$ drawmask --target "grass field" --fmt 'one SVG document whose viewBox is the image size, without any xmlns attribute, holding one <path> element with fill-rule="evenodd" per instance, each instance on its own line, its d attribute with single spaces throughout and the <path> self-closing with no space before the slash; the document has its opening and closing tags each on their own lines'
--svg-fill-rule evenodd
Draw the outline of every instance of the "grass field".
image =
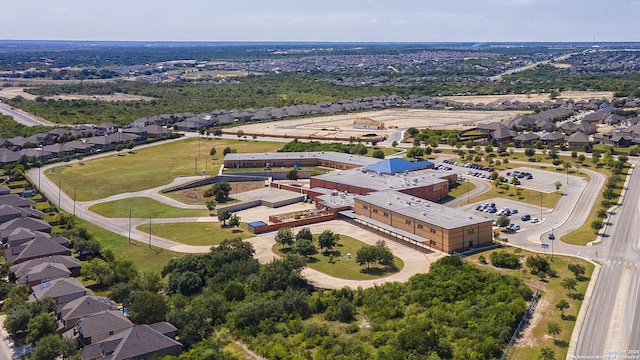
<svg viewBox="0 0 640 360">
<path fill-rule="evenodd" d="M 246 223 L 241 223 L 240 227 L 234 231 L 233 229 L 221 226 L 221 223 L 213 222 L 205 223 L 169 223 L 153 224 L 152 229 L 153 235 L 159 236 L 171 240 L 185 244 L 192 245 L 219 245 L 223 240 L 238 237 L 242 239 L 253 237 L 254 235 L 248 232 Z M 149 224 L 142 224 L 137 227 L 137 229 L 149 233 Z"/>
<path fill-rule="evenodd" d="M 364 280 L 380 278 L 394 273 L 399 270 L 389 271 L 378 265 L 372 265 L 369 270 L 357 263 L 356 258 L 357 250 L 366 245 L 366 244 L 346 235 L 340 234 L 340 239 L 336 248 L 329 254 L 325 254 L 321 251 L 312 256 L 308 257 L 307 265 L 311 268 L 332 276 L 339 278 L 353 280 Z M 286 248 L 282 249 L 281 245 L 275 244 L 273 247 L 274 252 L 283 255 L 289 252 L 291 248 Z M 404 265 L 403 261 L 394 255 L 394 262 L 397 269 L 402 269 Z M 318 235 L 314 233 L 314 243 L 317 244 L 317 239 Z M 351 253 L 351 259 L 346 255 Z M 333 262 L 331 262 L 331 255 L 333 255 Z"/>
<path fill-rule="evenodd" d="M 466 193 L 475 189 L 475 184 L 467 181 L 458 182 L 450 186 L 447 196 L 440 200 L 439 203 L 445 203 L 454 199 L 460 196 L 466 195 Z"/>
<path fill-rule="evenodd" d="M 533 205 L 540 206 L 540 194 L 542 194 L 542 206 L 546 208 L 554 208 L 562 195 L 558 192 L 549 193 L 539 192 L 531 189 L 519 188 L 522 192 L 519 198 L 516 194 L 514 187 L 510 185 L 510 190 L 506 191 L 502 189 L 497 189 L 492 185 L 491 190 L 475 197 L 469 201 L 472 203 L 499 197 L 514 200 Z M 460 205 L 466 205 L 466 202 Z"/>
<path fill-rule="evenodd" d="M 171 258 L 178 258 L 187 254 L 173 252 L 152 246 L 150 250 L 148 245 L 144 243 L 133 241 L 129 244 L 127 238 L 116 234 L 96 226 L 81 219 L 77 218 L 74 220 L 77 227 L 86 228 L 89 234 L 100 242 L 103 250 L 111 250 L 115 254 L 117 259 L 129 260 L 133 262 L 139 272 L 161 272 L 162 269 Z"/>
<path fill-rule="evenodd" d="M 204 191 L 213 185 L 206 185 L 203 186 L 187 189 L 164 193 L 163 195 L 186 204 L 193 205 L 204 205 L 208 199 L 203 196 Z M 264 188 L 266 184 L 262 181 L 238 182 L 230 182 L 231 189 L 230 193 L 232 197 L 236 192 L 239 193 Z"/>
<path fill-rule="evenodd" d="M 101 203 L 91 206 L 89 209 L 94 212 L 109 218 L 128 218 L 131 210 L 131 216 L 135 218 L 162 218 L 185 217 L 200 217 L 209 216 L 209 211 L 205 209 L 201 210 L 197 209 L 182 209 L 173 207 L 159 202 L 153 199 L 142 197 L 133 197 L 131 198 Z"/>
<path fill-rule="evenodd" d="M 200 175 L 206 166 L 208 175 L 216 175 L 223 160 L 223 149 L 228 146 L 240 153 L 245 152 L 268 152 L 275 151 L 283 146 L 283 143 L 246 141 L 226 139 L 198 139 L 190 138 L 136 150 L 132 153 L 124 152 L 119 156 L 115 154 L 102 158 L 78 163 L 64 164 L 46 171 L 45 175 L 57 184 L 60 183 L 63 191 L 72 196 L 75 192 L 77 201 L 84 201 L 100 199 L 114 194 L 137 191 L 160 186 L 170 183 L 176 176 L 195 175 L 196 169 Z M 209 154 L 211 147 L 216 147 L 217 154 L 212 158 Z M 197 167 L 195 158 L 199 158 Z"/>
<path fill-rule="evenodd" d="M 551 278 L 541 281 L 536 275 L 532 275 L 525 266 L 526 258 L 535 254 L 525 251 L 520 252 L 522 268 L 513 270 L 496 268 L 490 265 L 489 259 L 491 253 L 497 251 L 506 251 L 514 254 L 516 248 L 506 247 L 472 255 L 466 259 L 482 267 L 487 268 L 520 278 L 533 289 L 539 288 L 542 295 L 539 303 L 534 312 L 535 316 L 525 330 L 526 337 L 520 339 L 513 348 L 509 355 L 509 359 L 537 359 L 541 348 L 548 346 L 554 350 L 557 360 L 566 358 L 570 339 L 582 301 L 575 294 L 584 294 L 594 268 L 592 264 L 580 259 L 560 256 L 555 256 L 551 262 L 551 268 L 557 272 L 557 277 Z M 571 296 L 561 285 L 562 280 L 566 278 L 574 278 L 574 274 L 567 269 L 569 263 L 577 263 L 586 267 L 586 273 L 577 283 L 576 290 L 571 292 Z M 561 333 L 553 339 L 547 332 L 547 325 L 550 321 L 560 325 Z M 564 311 L 564 318 L 555 306 L 562 298 L 570 304 L 570 308 Z M 481 264 L 479 258 L 482 254 L 489 264 Z"/>
</svg>

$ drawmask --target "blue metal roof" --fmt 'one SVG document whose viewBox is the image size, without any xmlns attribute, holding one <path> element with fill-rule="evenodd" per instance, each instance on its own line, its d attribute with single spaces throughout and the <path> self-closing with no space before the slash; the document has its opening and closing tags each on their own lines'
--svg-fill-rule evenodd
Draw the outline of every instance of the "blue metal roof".
<svg viewBox="0 0 640 360">
<path fill-rule="evenodd" d="M 380 173 L 389 174 L 393 174 L 402 172 L 407 171 L 411 171 L 428 167 L 434 164 L 429 161 L 425 160 L 415 161 L 409 161 L 399 158 L 392 158 L 390 159 L 386 159 L 374 164 L 370 165 L 364 167 L 365 170 Z"/>
</svg>

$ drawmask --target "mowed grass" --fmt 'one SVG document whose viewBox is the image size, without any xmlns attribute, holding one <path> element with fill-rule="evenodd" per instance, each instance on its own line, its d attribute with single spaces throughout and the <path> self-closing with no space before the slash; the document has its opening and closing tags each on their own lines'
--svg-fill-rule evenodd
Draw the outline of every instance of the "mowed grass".
<svg viewBox="0 0 640 360">
<path fill-rule="evenodd" d="M 152 224 L 151 228 L 153 235 L 158 236 L 181 243 L 191 245 L 219 245 L 223 240 L 238 237 L 245 239 L 255 236 L 247 230 L 247 223 L 241 223 L 240 228 L 234 229 L 227 227 L 221 227 L 222 223 L 213 222 L 199 223 L 168 223 Z M 142 224 L 137 227 L 137 229 L 149 233 L 149 224 Z"/>
<path fill-rule="evenodd" d="M 138 241 L 132 240 L 130 245 L 127 238 L 114 233 L 94 225 L 79 218 L 75 218 L 75 223 L 77 227 L 86 228 L 88 232 L 92 237 L 100 242 L 103 250 L 110 250 L 116 255 L 116 259 L 131 260 L 139 272 L 156 272 L 160 273 L 169 260 L 173 258 L 177 258 L 187 255 L 182 253 L 178 253 L 152 246 L 151 250 L 146 243 L 136 242 Z"/>
<path fill-rule="evenodd" d="M 169 184 L 176 176 L 186 176 L 195 175 L 196 169 L 200 175 L 206 168 L 209 175 L 217 175 L 219 168 L 223 161 L 223 149 L 228 146 L 240 153 L 249 152 L 272 152 L 282 147 L 283 143 L 267 142 L 253 142 L 228 139 L 204 139 L 190 138 L 165 143 L 140 149 L 134 149 L 133 153 L 127 152 L 98 159 L 61 165 L 46 171 L 45 175 L 57 184 L 61 184 L 62 190 L 71 197 L 75 192 L 77 201 L 86 201 L 99 199 L 116 194 L 143 190 Z M 209 154 L 211 147 L 216 147 L 217 153 L 212 158 Z M 196 168 L 196 158 L 198 158 L 198 163 Z"/>
<path fill-rule="evenodd" d="M 395 270 L 389 270 L 379 265 L 371 265 L 370 269 L 359 265 L 356 260 L 356 254 L 359 248 L 368 245 L 347 235 L 340 234 L 340 239 L 337 246 L 331 253 L 325 254 L 322 250 L 318 250 L 318 253 L 307 258 L 307 266 L 318 271 L 337 278 L 352 280 L 364 280 L 375 279 L 387 276 L 397 272 L 403 268 L 404 264 L 402 260 L 394 255 Z M 283 256 L 292 250 L 286 247 L 283 249 L 278 243 L 273 246 L 273 251 Z M 314 244 L 317 244 L 318 234 L 314 234 Z M 347 254 L 351 254 L 351 258 L 348 258 Z M 333 262 L 331 262 L 331 255 L 333 255 Z"/>
<path fill-rule="evenodd" d="M 567 357 L 568 346 L 579 311 L 583 301 L 572 295 L 579 294 L 584 295 L 589 283 L 590 278 L 594 269 L 594 265 L 581 259 L 562 256 L 547 257 L 550 261 L 552 269 L 557 272 L 557 277 L 553 278 L 547 277 L 543 282 L 535 275 L 531 274 L 525 264 L 527 256 L 535 256 L 536 254 L 523 250 L 517 250 L 512 247 L 505 247 L 471 255 L 467 259 L 481 267 L 520 278 L 530 287 L 534 290 L 539 287 L 542 295 L 539 303 L 534 312 L 534 317 L 526 331 L 528 337 L 519 339 L 517 343 L 512 349 L 509 355 L 509 359 L 537 359 L 541 348 L 548 346 L 554 350 L 557 359 L 563 359 Z M 497 251 L 505 251 L 511 253 L 519 252 L 522 268 L 513 270 L 493 267 L 490 263 L 490 254 Z M 570 293 L 560 285 L 564 278 L 575 278 L 573 273 L 569 271 L 567 266 L 573 262 L 585 266 L 586 274 L 577 281 L 576 290 Z M 550 321 L 559 324 L 562 332 L 553 339 L 547 332 L 547 325 Z M 564 318 L 555 306 L 562 298 L 570 304 L 570 308 L 564 311 Z M 478 259 L 481 255 L 485 257 L 488 264 L 481 264 Z"/>
<path fill-rule="evenodd" d="M 520 196 L 517 196 L 516 191 L 512 185 L 510 185 L 510 189 L 506 191 L 502 189 L 497 189 L 492 184 L 492 188 L 487 192 L 470 199 L 470 202 L 473 203 L 498 197 L 518 201 L 532 205 L 541 206 L 540 196 L 542 193 L 542 206 L 546 208 L 554 208 L 562 195 L 558 192 L 547 193 L 523 188 L 518 188 L 523 191 Z"/>
<path fill-rule="evenodd" d="M 131 211 L 131 217 L 136 218 L 163 218 L 186 217 L 200 217 L 209 216 L 209 211 L 205 209 L 201 210 L 197 209 L 181 209 L 167 205 L 150 198 L 142 197 L 133 197 L 125 199 L 100 203 L 92 206 L 88 209 L 108 218 L 128 218 Z"/>
<path fill-rule="evenodd" d="M 467 193 L 475 189 L 475 184 L 471 182 L 467 181 L 459 182 L 449 186 L 449 191 L 447 196 L 440 200 L 439 203 L 445 203 L 452 200 L 457 198 L 460 196 L 466 196 Z"/>
</svg>

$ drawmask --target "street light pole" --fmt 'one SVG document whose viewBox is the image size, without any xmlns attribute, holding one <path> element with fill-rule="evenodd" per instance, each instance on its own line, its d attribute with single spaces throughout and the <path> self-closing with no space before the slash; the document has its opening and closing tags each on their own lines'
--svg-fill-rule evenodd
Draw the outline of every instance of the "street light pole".
<svg viewBox="0 0 640 360">
<path fill-rule="evenodd" d="M 468 197 L 467 205 L 471 204 L 470 203 L 470 181 L 467 177 L 467 199 Z"/>
<path fill-rule="evenodd" d="M 152 230 L 151 215 L 149 218 L 149 249 L 151 249 L 151 242 L 152 234 Z"/>
<path fill-rule="evenodd" d="M 540 221 L 544 220 L 542 218 L 542 203 L 543 195 L 544 194 L 540 193 Z"/>
</svg>

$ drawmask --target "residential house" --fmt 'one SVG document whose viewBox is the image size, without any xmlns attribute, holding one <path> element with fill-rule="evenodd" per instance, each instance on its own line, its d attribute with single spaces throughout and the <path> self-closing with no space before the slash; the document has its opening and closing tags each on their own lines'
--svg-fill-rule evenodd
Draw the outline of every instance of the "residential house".
<svg viewBox="0 0 640 360">
<path fill-rule="evenodd" d="M 68 330 L 75 328 L 78 321 L 87 316 L 93 315 L 108 310 L 116 310 L 116 303 L 105 297 L 100 297 L 93 295 L 86 295 L 68 302 L 61 306 L 57 312 L 58 326 L 56 332 L 58 333 L 62 333 Z"/>
<path fill-rule="evenodd" d="M 526 146 L 531 145 L 540 139 L 539 135 L 538 135 L 534 133 L 523 133 L 514 137 L 513 140 L 518 142 L 522 145 Z"/>
<path fill-rule="evenodd" d="M 8 238 L 8 237 L 15 229 L 22 228 L 28 229 L 34 231 L 38 231 L 47 233 L 51 233 L 51 226 L 49 223 L 42 219 L 25 216 L 21 217 L 18 217 L 0 224 L 0 239 L 5 244 Z"/>
<path fill-rule="evenodd" d="M 62 278 L 40 284 L 31 288 L 32 292 L 28 299 L 29 302 L 33 302 L 48 297 L 53 299 L 59 306 L 91 293 L 76 279 L 71 277 L 69 278 Z"/>
<path fill-rule="evenodd" d="M 565 140 L 565 136 L 562 133 L 558 132 L 554 132 L 550 133 L 547 133 L 540 137 L 540 140 L 543 144 L 548 145 L 556 145 L 563 144 Z"/>
<path fill-rule="evenodd" d="M 53 255 L 49 256 L 45 256 L 40 258 L 30 260 L 10 266 L 10 280 L 14 281 L 27 275 L 31 270 L 33 268 L 41 264 L 55 263 L 64 265 L 69 271 L 71 276 L 78 276 L 80 272 L 80 261 L 71 256 L 59 255 Z"/>
<path fill-rule="evenodd" d="M 586 133 L 582 132 L 575 132 L 574 134 L 570 135 L 567 139 L 568 148 L 572 150 L 584 150 L 585 145 L 590 144 L 589 137 Z"/>
<path fill-rule="evenodd" d="M 19 207 L 11 205 L 3 204 L 0 207 L 0 224 L 16 218 L 23 217 L 31 217 L 35 218 L 42 219 L 44 215 L 41 211 L 36 210 L 29 207 Z"/>
<path fill-rule="evenodd" d="M 85 346 L 82 351 L 81 356 L 83 360 L 113 360 L 136 359 L 148 359 L 153 356 L 158 357 L 165 355 L 170 355 L 177 356 L 182 350 L 182 344 L 169 337 L 165 336 L 148 325 L 134 325 L 134 326 L 111 336 L 99 342 Z"/>
<path fill-rule="evenodd" d="M 59 244 L 49 238 L 38 238 L 27 242 L 20 246 L 16 247 L 8 247 L 5 251 L 5 258 L 13 264 L 17 264 L 23 262 L 48 256 L 58 255 L 71 256 L 71 250 L 66 247 Z"/>
<path fill-rule="evenodd" d="M 30 268 L 28 270 L 24 275 L 16 279 L 16 284 L 23 284 L 30 288 L 40 284 L 57 279 L 70 277 L 71 271 L 65 266 L 63 264 L 51 262 L 44 262 L 46 263 L 41 263 Z"/>
<path fill-rule="evenodd" d="M 107 338 L 135 326 L 120 310 L 105 310 L 94 314 L 86 316 L 78 321 L 75 328 L 62 335 L 67 338 L 77 338 L 81 346 L 85 346 L 97 343 Z"/>
<path fill-rule="evenodd" d="M 575 130 L 578 131 L 583 132 L 586 134 L 591 135 L 596 133 L 597 131 L 597 126 L 589 122 L 581 122 L 576 128 Z"/>
</svg>

